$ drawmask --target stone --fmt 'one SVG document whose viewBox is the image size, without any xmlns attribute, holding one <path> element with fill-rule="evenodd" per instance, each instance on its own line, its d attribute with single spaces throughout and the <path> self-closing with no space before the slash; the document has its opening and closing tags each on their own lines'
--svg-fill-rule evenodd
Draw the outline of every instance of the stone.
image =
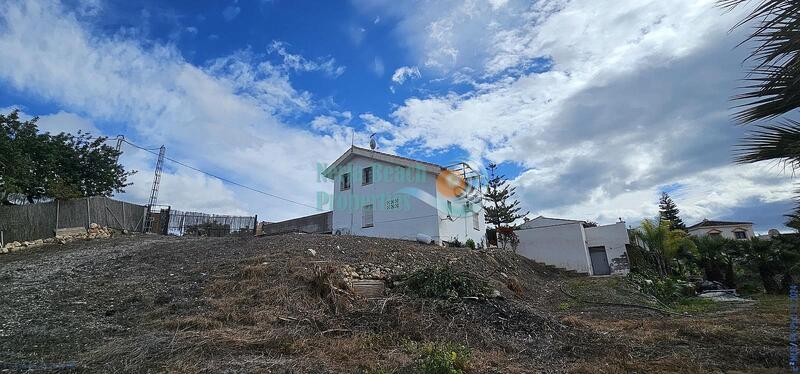
<svg viewBox="0 0 800 374">
<path fill-rule="evenodd" d="M 99 228 L 99 225 L 96 223 L 91 223 L 89 227 L 91 228 L 89 229 L 95 229 Z"/>
<path fill-rule="evenodd" d="M 490 296 L 490 298 L 497 298 L 501 297 L 501 294 L 499 290 L 494 289 L 491 293 Z"/>
<path fill-rule="evenodd" d="M 44 243 L 43 239 L 38 239 L 34 241 L 33 244 L 38 246 L 39 245 L 45 244 Z"/>
<path fill-rule="evenodd" d="M 316 256 L 317 252 L 313 249 L 309 248 L 310 249 L 307 249 L 309 253 L 313 256 Z"/>
<path fill-rule="evenodd" d="M 0 253 L 3 253 L 4 254 L 9 252 L 9 249 L 6 247 L 2 247 L 4 248 L 0 249 Z"/>
</svg>

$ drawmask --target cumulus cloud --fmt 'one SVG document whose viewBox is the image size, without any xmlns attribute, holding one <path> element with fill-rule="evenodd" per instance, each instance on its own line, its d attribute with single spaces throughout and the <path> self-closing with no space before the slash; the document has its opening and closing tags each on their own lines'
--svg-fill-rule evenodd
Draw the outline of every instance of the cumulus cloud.
<svg viewBox="0 0 800 374">
<path fill-rule="evenodd" d="M 734 48 L 744 35 L 727 33 L 742 13 L 725 13 L 714 7 L 715 1 L 624 1 L 609 3 L 589 0 L 528 2 L 510 0 L 498 8 L 480 1 L 422 7 L 389 3 L 368 5 L 401 18 L 397 32 L 406 39 L 417 60 L 439 75 L 471 84 L 472 89 L 464 93 L 450 92 L 408 99 L 391 113 L 393 146 L 414 143 L 433 151 L 461 147 L 475 160 L 518 163 L 524 170 L 516 179 L 523 203 L 534 211 L 559 216 L 607 221 L 622 217 L 632 221 L 654 214 L 659 191 L 667 184 L 682 183 L 686 192 L 676 198 L 690 220 L 723 215 L 742 204 L 770 203 L 790 198 L 791 179 L 761 165 L 731 166 L 731 148 L 745 130 L 731 124 L 728 98 L 745 72 L 741 65 L 747 47 Z M 772 212 L 778 221 L 785 212 Z"/>
<path fill-rule="evenodd" d="M 166 144 L 168 157 L 190 161 L 195 166 L 291 199 L 313 205 L 317 191 L 329 191 L 330 185 L 317 180 L 318 163 L 331 162 L 350 144 L 349 138 L 328 134 L 322 134 L 287 124 L 284 118 L 292 118 L 286 110 L 305 111 L 311 106 L 310 94 L 293 89 L 285 73 L 245 52 L 210 62 L 208 66 L 200 67 L 190 64 L 173 48 L 167 45 L 140 42 L 122 34 L 105 37 L 90 34 L 92 28 L 83 24 L 56 2 L 31 0 L 7 2 L 0 11 L 0 80 L 18 91 L 57 103 L 67 111 L 77 113 L 94 122 L 114 122 L 129 140 L 148 146 Z M 185 205 L 212 212 L 224 206 L 243 211 L 268 213 L 266 219 L 282 219 L 315 212 L 310 209 L 208 180 L 167 162 L 160 200 L 180 210 Z M 126 196 L 137 203 L 145 201 L 150 185 L 153 155 L 126 147 L 125 163 L 130 167 L 141 171 Z M 233 195 L 241 203 L 236 204 L 226 197 Z"/>
</svg>

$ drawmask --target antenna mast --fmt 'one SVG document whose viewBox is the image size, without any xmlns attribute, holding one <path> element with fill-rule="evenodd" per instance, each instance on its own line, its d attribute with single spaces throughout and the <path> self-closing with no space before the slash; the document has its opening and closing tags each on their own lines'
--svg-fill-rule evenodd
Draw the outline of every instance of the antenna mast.
<svg viewBox="0 0 800 374">
<path fill-rule="evenodd" d="M 148 218 L 146 228 L 146 232 L 150 232 L 151 227 L 152 223 L 152 217 L 151 210 L 153 206 L 157 204 L 158 195 L 160 183 L 161 176 L 165 154 L 165 146 L 162 145 L 159 149 L 159 153 L 155 169 L 154 178 L 150 198 L 148 204 Z"/>
</svg>

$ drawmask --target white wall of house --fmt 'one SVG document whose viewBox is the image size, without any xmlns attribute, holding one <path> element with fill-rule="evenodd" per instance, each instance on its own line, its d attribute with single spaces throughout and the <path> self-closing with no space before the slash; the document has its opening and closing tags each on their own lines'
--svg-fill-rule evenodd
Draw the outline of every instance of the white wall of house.
<svg viewBox="0 0 800 374">
<path fill-rule="evenodd" d="M 550 222 L 549 220 L 536 223 L 529 221 L 527 227 L 516 231 L 520 241 L 517 249 L 518 253 L 535 261 L 582 273 L 591 274 L 591 263 L 586 245 L 586 237 L 581 223 L 576 221 L 555 220 Z"/>
<path fill-rule="evenodd" d="M 688 229 L 687 231 L 690 235 L 697 236 L 706 236 L 712 234 L 718 234 L 724 238 L 731 239 L 737 239 L 735 232 L 737 231 L 744 232 L 747 237 L 743 239 L 749 239 L 755 237 L 752 224 L 742 224 L 738 225 L 710 226 L 699 227 L 692 229 Z"/>
<path fill-rule="evenodd" d="M 630 242 L 624 221 L 614 224 L 588 228 L 583 228 L 583 221 L 559 219 L 544 217 L 538 217 L 520 225 L 520 229 L 516 231 L 520 241 L 517 252 L 522 255 L 539 262 L 578 272 L 592 275 L 593 271 L 589 247 L 604 247 L 612 275 L 623 275 L 629 273 L 629 265 L 626 246 Z"/>
<path fill-rule="evenodd" d="M 628 233 L 624 222 L 619 222 L 615 224 L 584 228 L 585 232 L 587 247 L 605 247 L 608 260 L 613 274 L 626 275 L 629 271 L 629 262 L 626 247 L 630 243 Z"/>
<path fill-rule="evenodd" d="M 468 239 L 472 239 L 478 246 L 483 242 L 486 246 L 485 239 L 485 223 L 483 210 L 480 205 L 476 206 L 474 202 L 468 212 L 465 208 L 466 201 L 463 199 L 456 200 L 451 198 L 449 199 L 439 192 L 437 196 L 437 200 L 440 207 L 442 207 L 440 214 L 439 235 L 439 239 L 445 241 L 449 241 L 456 237 L 462 244 Z M 453 213 L 448 219 L 447 208 L 447 201 L 449 200 L 453 208 Z M 477 229 L 474 219 L 477 214 Z"/>
<path fill-rule="evenodd" d="M 439 214 L 435 208 L 419 199 L 396 193 L 404 187 L 415 187 L 435 198 L 436 194 L 434 174 L 417 169 L 401 167 L 397 165 L 359 156 L 355 156 L 340 169 L 334 179 L 333 231 L 349 232 L 353 235 L 415 240 L 417 234 L 425 234 L 435 239 L 439 238 Z M 364 227 L 364 205 L 373 204 L 373 227 Z M 367 167 L 373 167 L 373 183 L 366 185 L 362 185 L 362 170 Z M 343 173 L 350 173 L 351 177 L 350 189 L 342 191 L 340 183 Z M 392 208 L 386 205 L 391 200 L 399 201 L 400 207 Z M 351 206 L 350 201 L 356 202 Z"/>
</svg>

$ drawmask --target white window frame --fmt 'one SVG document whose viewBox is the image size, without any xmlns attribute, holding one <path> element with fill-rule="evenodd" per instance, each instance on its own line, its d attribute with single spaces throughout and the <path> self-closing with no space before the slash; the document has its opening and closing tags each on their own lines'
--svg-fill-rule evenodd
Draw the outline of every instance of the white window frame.
<svg viewBox="0 0 800 374">
<path fill-rule="evenodd" d="M 362 213 L 362 228 L 374 227 L 374 209 L 372 204 L 368 204 L 363 206 Z"/>
<path fill-rule="evenodd" d="M 368 166 L 370 167 L 363 168 L 362 171 L 362 186 L 365 185 L 373 184 L 374 174 L 372 166 Z M 368 173 L 367 175 L 367 171 L 369 171 Z M 368 179 L 367 177 L 368 174 Z"/>
<path fill-rule="evenodd" d="M 742 230 L 736 230 L 738 231 L 734 231 L 734 237 L 738 240 L 743 240 L 748 238 L 747 236 L 747 232 Z M 743 235 L 742 236 L 740 239 L 739 234 Z"/>
<path fill-rule="evenodd" d="M 349 172 L 341 175 L 340 180 L 340 191 L 350 190 L 351 186 L 351 181 L 350 174 Z"/>
</svg>

